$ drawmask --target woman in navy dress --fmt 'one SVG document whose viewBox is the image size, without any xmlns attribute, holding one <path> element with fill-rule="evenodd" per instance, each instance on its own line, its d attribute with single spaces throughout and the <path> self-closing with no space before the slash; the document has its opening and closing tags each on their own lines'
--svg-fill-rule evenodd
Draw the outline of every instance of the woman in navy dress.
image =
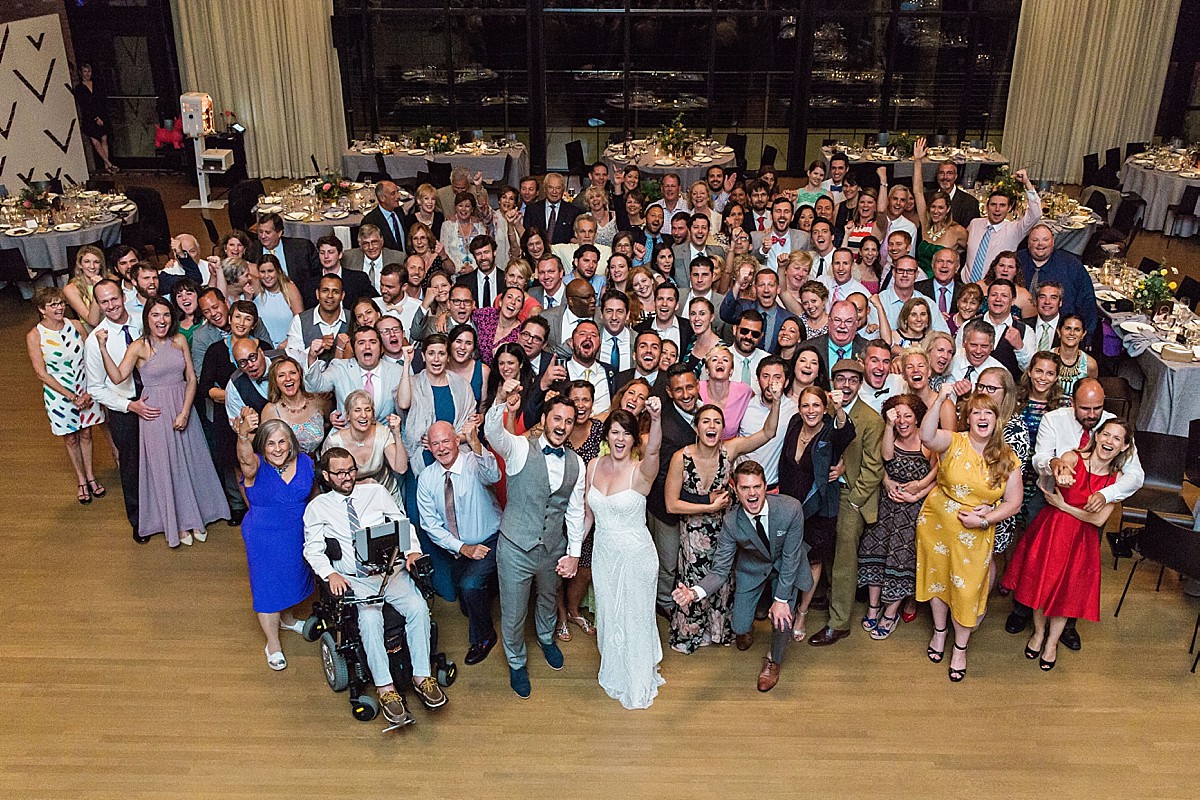
<svg viewBox="0 0 1200 800">
<path fill-rule="evenodd" d="M 309 596 L 313 590 L 312 574 L 303 557 L 303 515 L 307 502 L 313 493 L 315 472 L 312 460 L 301 450 L 290 426 L 280 419 L 265 420 L 259 427 L 258 415 L 247 407 L 235 421 L 238 460 L 249 509 L 241 525 L 246 550 L 253 605 L 266 638 L 265 650 L 268 666 L 277 671 L 287 667 L 278 632 L 283 628 L 299 633 L 303 625 L 290 610 Z"/>
</svg>

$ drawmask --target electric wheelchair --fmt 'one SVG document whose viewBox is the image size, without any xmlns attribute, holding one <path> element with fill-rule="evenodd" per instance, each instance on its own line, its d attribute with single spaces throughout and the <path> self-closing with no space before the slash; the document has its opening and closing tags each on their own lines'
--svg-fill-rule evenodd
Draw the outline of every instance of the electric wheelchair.
<svg viewBox="0 0 1200 800">
<path fill-rule="evenodd" d="M 379 713 L 379 703 L 369 690 L 373 683 L 357 624 L 357 607 L 361 605 L 381 602 L 381 595 L 357 598 L 349 588 L 341 597 L 333 595 L 326 581 L 317 580 L 319 597 L 303 626 L 302 634 L 308 642 L 319 642 L 323 668 L 328 685 L 335 692 L 348 691 L 353 716 L 360 721 L 372 721 Z M 412 683 L 413 671 L 405 631 L 405 618 L 389 604 L 383 603 L 384 638 L 394 682 L 399 692 Z M 430 620 L 430 649 L 432 674 L 440 685 L 449 688 L 457 678 L 457 667 L 438 647 L 438 629 L 436 621 Z M 427 602 L 433 594 L 432 581 L 433 563 L 429 555 L 422 555 L 409 574 Z M 341 559 L 341 546 L 336 540 L 326 539 L 326 554 L 332 562 Z"/>
</svg>

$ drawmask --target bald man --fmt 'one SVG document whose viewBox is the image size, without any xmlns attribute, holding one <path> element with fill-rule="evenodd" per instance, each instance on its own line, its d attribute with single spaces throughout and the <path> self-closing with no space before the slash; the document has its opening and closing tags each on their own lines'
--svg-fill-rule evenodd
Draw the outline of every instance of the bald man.
<svg viewBox="0 0 1200 800">
<path fill-rule="evenodd" d="M 489 487 L 500 479 L 500 469 L 495 456 L 481 445 L 476 424 L 468 421 L 460 436 L 449 423 L 439 421 L 430 426 L 427 435 L 428 448 L 436 463 L 424 469 L 418 479 L 416 495 L 422 525 L 434 543 L 452 555 L 452 577 L 459 590 L 468 616 L 470 645 L 465 658 L 466 665 L 478 664 L 486 658 L 497 641 L 491 610 L 492 600 L 490 588 L 496 580 L 496 548 L 501 518 L 499 506 Z"/>
<path fill-rule="evenodd" d="M 172 259 L 159 273 L 159 293 L 163 296 L 171 296 L 176 283 L 186 277 L 196 282 L 199 286 L 204 287 L 210 283 L 211 270 L 209 262 L 205 259 L 201 259 L 198 242 L 192 234 L 182 233 L 171 238 Z"/>
</svg>

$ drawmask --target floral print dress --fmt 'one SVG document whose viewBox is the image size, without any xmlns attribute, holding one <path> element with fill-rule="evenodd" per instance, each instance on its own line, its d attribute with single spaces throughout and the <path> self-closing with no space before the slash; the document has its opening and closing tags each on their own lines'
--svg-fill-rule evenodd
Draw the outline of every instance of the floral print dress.
<svg viewBox="0 0 1200 800">
<path fill-rule="evenodd" d="M 733 573 L 722 587 L 702 600 L 689 605 L 686 611 L 676 607 L 671 619 L 670 645 L 678 652 L 690 654 L 703 645 L 726 644 L 732 640 L 730 616 L 734 586 Z M 711 571 L 719 537 L 724 521 L 724 512 L 687 515 L 680 520 L 679 582 L 686 586 L 694 586 Z M 684 492 L 704 496 L 728 485 L 731 468 L 730 461 L 723 446 L 719 451 L 717 471 L 710 486 L 703 486 L 694 460 L 685 451 L 683 455 L 684 477 L 682 488 Z"/>
</svg>

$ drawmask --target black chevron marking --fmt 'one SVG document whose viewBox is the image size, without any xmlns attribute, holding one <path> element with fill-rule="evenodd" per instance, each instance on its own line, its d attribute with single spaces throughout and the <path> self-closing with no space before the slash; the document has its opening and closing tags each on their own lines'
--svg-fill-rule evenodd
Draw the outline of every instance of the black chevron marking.
<svg viewBox="0 0 1200 800">
<path fill-rule="evenodd" d="M 44 133 L 60 148 L 64 154 L 69 150 L 77 121 L 76 119 L 72 119 L 68 133 L 62 142 L 48 129 L 44 129 Z"/>
<path fill-rule="evenodd" d="M 28 175 L 23 175 L 18 170 L 17 175 L 27 187 L 31 185 L 32 179 L 34 173 L 34 169 L 32 166 L 29 171 Z"/>
<path fill-rule="evenodd" d="M 9 38 L 10 31 L 8 26 L 5 26 L 3 37 L 0 41 L 0 62 L 2 62 Z"/>
<path fill-rule="evenodd" d="M 0 129 L 0 135 L 2 135 L 4 139 L 8 139 L 13 126 L 13 122 L 17 105 L 15 100 L 12 105 L 6 126 Z"/>
<path fill-rule="evenodd" d="M 47 32 L 43 31 L 36 40 L 31 36 L 27 35 L 26 37 L 34 47 L 36 50 L 40 51 L 42 45 L 45 38 L 46 33 Z"/>
<path fill-rule="evenodd" d="M 19 70 L 13 69 L 14 73 L 38 99 L 40 103 L 44 103 L 47 94 L 50 81 L 52 75 L 56 64 L 56 59 L 52 59 L 40 92 L 21 74 Z"/>
<path fill-rule="evenodd" d="M 62 167 L 59 167 L 54 174 L 47 172 L 43 173 L 48 181 L 58 180 L 62 172 Z"/>
<path fill-rule="evenodd" d="M 0 178 L 3 178 L 4 171 L 7 159 L 7 155 L 3 155 L 5 156 L 0 156 Z"/>
</svg>

